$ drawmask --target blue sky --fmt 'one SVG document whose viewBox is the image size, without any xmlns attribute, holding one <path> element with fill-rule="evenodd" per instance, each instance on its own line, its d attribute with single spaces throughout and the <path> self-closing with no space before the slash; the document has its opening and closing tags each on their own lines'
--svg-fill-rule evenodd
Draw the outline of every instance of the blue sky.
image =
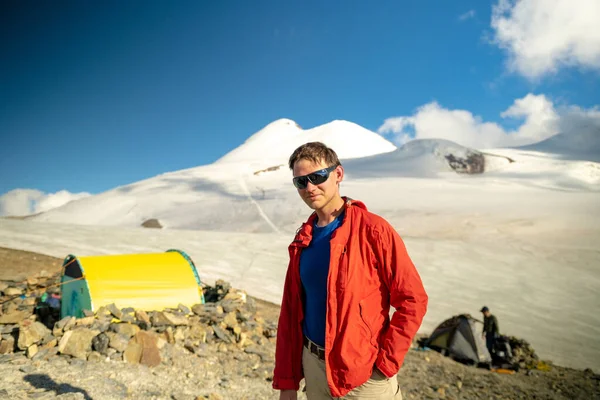
<svg viewBox="0 0 600 400">
<path fill-rule="evenodd" d="M 509 130 L 521 123 L 500 117 L 514 102 L 532 92 L 561 105 L 575 105 L 587 111 L 599 103 L 600 83 L 596 59 L 576 54 L 550 72 L 528 76 L 526 63 L 515 69 L 509 66 L 510 52 L 492 41 L 497 33 L 491 25 L 493 3 L 478 1 L 380 1 L 313 1 L 294 1 L 60 2 L 3 1 L 0 7 L 0 194 L 20 187 L 50 193 L 60 191 L 97 193 L 161 173 L 210 163 L 241 144 L 246 138 L 274 120 L 289 117 L 306 129 L 337 119 L 346 119 L 377 132 L 388 118 L 415 115 L 419 107 L 434 102 L 445 110 L 466 110 L 474 116 Z M 597 42 L 592 42 L 592 56 L 597 56 Z M 397 138 L 388 130 L 388 138 Z"/>
</svg>

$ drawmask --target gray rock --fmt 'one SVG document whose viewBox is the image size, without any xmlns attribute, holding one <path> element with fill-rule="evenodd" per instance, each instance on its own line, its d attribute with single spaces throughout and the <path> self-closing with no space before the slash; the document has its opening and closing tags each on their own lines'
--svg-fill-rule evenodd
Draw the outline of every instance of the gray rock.
<svg viewBox="0 0 600 400">
<path fill-rule="evenodd" d="M 237 322 L 236 312 L 229 312 L 225 317 L 223 320 L 223 322 L 227 327 L 232 329 L 237 326 L 238 326 L 238 320 Z"/>
<path fill-rule="evenodd" d="M 105 332 L 109 330 L 111 323 L 112 322 L 108 319 L 106 319 L 100 318 L 102 319 L 97 319 L 94 325 L 93 324 L 93 328 L 98 330 L 101 332 Z"/>
<path fill-rule="evenodd" d="M 8 287 L 3 291 L 5 296 L 11 297 L 12 296 L 19 296 L 23 294 L 23 289 L 15 287 Z"/>
<path fill-rule="evenodd" d="M 140 330 L 139 326 L 133 324 L 127 323 L 122 323 L 114 324 L 114 323 L 109 326 L 111 330 L 128 338 L 130 338 L 136 335 Z"/>
<path fill-rule="evenodd" d="M 109 337 L 110 341 L 109 342 L 109 346 L 114 349 L 121 353 L 124 352 L 127 347 L 129 340 L 129 338 L 125 337 L 122 335 L 112 332 L 106 332 L 105 334 Z"/>
<path fill-rule="evenodd" d="M 123 315 L 122 311 L 113 303 L 110 303 L 112 304 L 106 306 L 106 309 L 115 317 L 119 319 L 121 319 Z"/>
<path fill-rule="evenodd" d="M 30 313 L 24 312 L 25 311 L 20 311 L 15 308 L 15 309 L 2 315 L 0 315 L 0 324 L 15 324 L 20 323 L 29 317 Z"/>
<path fill-rule="evenodd" d="M 9 336 L 8 338 L 4 338 L 0 343 L 0 354 L 6 354 L 13 353 L 15 348 L 15 340 L 13 336 Z"/>
<path fill-rule="evenodd" d="M 31 346 L 31 345 L 39 343 L 46 335 L 50 335 L 51 331 L 47 328 L 42 323 L 38 322 L 23 321 L 19 327 L 19 333 L 17 345 L 18 349 L 24 350 Z"/>
<path fill-rule="evenodd" d="M 87 360 L 91 362 L 100 362 L 105 360 L 103 359 L 107 358 L 98 352 L 94 351 L 88 355 L 88 356 Z"/>
<path fill-rule="evenodd" d="M 151 324 L 150 318 L 146 312 L 142 310 L 136 310 L 135 313 L 135 318 L 136 318 L 138 322 L 142 322 L 146 324 L 149 327 Z"/>
<path fill-rule="evenodd" d="M 191 312 L 190 308 L 185 305 L 180 303 L 178 306 L 178 308 L 182 313 L 186 315 L 191 314 Z"/>
<path fill-rule="evenodd" d="M 99 334 L 99 332 L 85 328 L 81 329 L 66 332 L 59 342 L 58 351 L 62 354 L 70 355 L 76 358 L 85 360 L 87 357 L 87 353 L 91 352 L 92 348 L 92 339 Z"/>
<path fill-rule="evenodd" d="M 131 364 L 139 364 L 142 354 L 143 348 L 141 344 L 132 339 L 129 342 L 123 354 L 123 360 Z"/>
<path fill-rule="evenodd" d="M 8 334 L 12 334 L 12 333 L 17 331 L 18 329 L 18 325 L 8 324 L 6 325 L 0 325 L 0 335 L 4 336 L 4 335 Z"/>
<path fill-rule="evenodd" d="M 108 317 L 112 315 L 111 313 L 106 306 L 100 306 L 96 312 L 96 316 L 99 318 L 103 318 Z"/>
<path fill-rule="evenodd" d="M 46 345 L 56 340 L 55 336 L 50 333 L 49 333 L 43 337 L 39 344 L 42 345 Z M 53 346 L 48 346 L 51 347 Z"/>
<path fill-rule="evenodd" d="M 213 325 L 212 328 L 216 336 L 224 342 L 229 343 L 234 343 L 235 341 L 231 335 L 228 332 L 217 325 Z"/>
<path fill-rule="evenodd" d="M 37 344 L 33 344 L 27 348 L 26 353 L 27 358 L 32 358 L 37 354 L 39 349 L 38 348 Z"/>
<path fill-rule="evenodd" d="M 152 315 L 151 321 L 153 326 L 163 326 L 167 325 L 176 326 L 188 325 L 188 319 L 183 315 L 179 315 L 167 312 L 157 312 Z"/>
<path fill-rule="evenodd" d="M 205 311 L 205 304 L 196 304 L 192 306 L 192 312 L 197 315 L 204 315 Z"/>
<path fill-rule="evenodd" d="M 122 322 L 133 323 L 135 322 L 135 318 L 133 314 L 125 313 L 123 313 L 121 320 Z"/>
<path fill-rule="evenodd" d="M 55 327 L 63 331 L 66 325 L 72 322 L 74 323 L 75 317 L 70 316 L 66 316 L 60 320 L 55 324 Z"/>
<path fill-rule="evenodd" d="M 203 343 L 206 342 L 207 336 L 207 331 L 205 327 L 201 325 L 192 325 L 187 332 L 187 337 L 188 339 L 197 340 Z"/>
<path fill-rule="evenodd" d="M 100 333 L 99 335 L 95 336 L 92 340 L 92 349 L 101 354 L 106 355 L 107 355 L 107 351 L 109 347 L 110 339 L 105 333 Z"/>
<path fill-rule="evenodd" d="M 86 317 L 78 319 L 75 322 L 75 326 L 84 326 L 88 327 L 94 324 L 95 322 L 95 317 L 93 316 L 89 317 Z"/>
<path fill-rule="evenodd" d="M 95 316 L 94 312 L 93 312 L 90 310 L 84 309 L 83 312 L 84 316 L 87 317 L 93 317 Z"/>
<path fill-rule="evenodd" d="M 47 359 L 46 357 L 50 354 L 50 349 L 41 349 L 32 357 L 32 361 L 35 361 Z"/>
</svg>

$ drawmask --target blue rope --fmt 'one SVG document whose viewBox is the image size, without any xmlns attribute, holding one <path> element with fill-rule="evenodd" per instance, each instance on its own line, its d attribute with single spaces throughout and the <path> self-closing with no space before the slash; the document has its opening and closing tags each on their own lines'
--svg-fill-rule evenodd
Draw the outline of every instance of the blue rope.
<svg viewBox="0 0 600 400">
<path fill-rule="evenodd" d="M 201 304 L 205 304 L 205 300 L 202 288 L 202 285 L 200 277 L 198 273 L 195 265 L 192 259 L 188 255 L 188 254 L 183 251 L 176 249 L 170 249 L 166 251 L 169 252 L 176 252 L 183 256 L 184 258 L 189 264 L 191 268 L 199 288 L 201 299 Z"/>
</svg>

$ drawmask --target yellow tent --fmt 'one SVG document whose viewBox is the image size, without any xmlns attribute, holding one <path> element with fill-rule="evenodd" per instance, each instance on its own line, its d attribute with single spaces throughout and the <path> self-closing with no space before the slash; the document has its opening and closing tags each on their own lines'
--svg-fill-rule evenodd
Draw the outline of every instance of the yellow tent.
<svg viewBox="0 0 600 400">
<path fill-rule="evenodd" d="M 113 303 L 120 308 L 131 307 L 148 311 L 176 308 L 180 303 L 189 306 L 204 302 L 200 279 L 193 261 L 186 253 L 178 250 L 169 250 L 164 253 L 77 257 L 71 254 L 64 259 L 61 281 L 61 318 L 67 316 L 83 317 L 83 310 L 95 311 L 100 307 Z"/>
</svg>

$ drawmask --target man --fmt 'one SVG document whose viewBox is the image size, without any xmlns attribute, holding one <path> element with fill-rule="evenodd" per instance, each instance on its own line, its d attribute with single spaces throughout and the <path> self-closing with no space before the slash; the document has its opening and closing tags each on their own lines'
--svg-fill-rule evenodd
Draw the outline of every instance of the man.
<svg viewBox="0 0 600 400">
<path fill-rule="evenodd" d="M 486 346 L 491 356 L 493 356 L 493 352 L 494 346 L 496 340 L 499 335 L 499 327 L 497 319 L 494 315 L 491 314 L 488 307 L 484 306 L 480 311 L 483 313 L 484 319 L 484 325 L 482 335 L 486 341 Z"/>
<path fill-rule="evenodd" d="M 300 381 L 305 377 L 307 395 L 310 400 L 339 398 L 350 399 L 376 398 L 381 399 L 402 399 L 396 376 L 426 312 L 428 298 L 418 273 L 410 259 L 400 237 L 390 224 L 380 217 L 367 211 L 364 203 L 339 196 L 339 188 L 344 176 L 344 170 L 335 152 L 322 143 L 312 142 L 298 147 L 290 157 L 289 166 L 293 173 L 293 182 L 301 198 L 314 212 L 298 231 L 289 248 L 290 258 L 285 283 L 278 329 L 273 387 L 280 390 L 280 400 L 296 399 Z M 390 320 L 390 305 L 397 309 Z"/>
</svg>

